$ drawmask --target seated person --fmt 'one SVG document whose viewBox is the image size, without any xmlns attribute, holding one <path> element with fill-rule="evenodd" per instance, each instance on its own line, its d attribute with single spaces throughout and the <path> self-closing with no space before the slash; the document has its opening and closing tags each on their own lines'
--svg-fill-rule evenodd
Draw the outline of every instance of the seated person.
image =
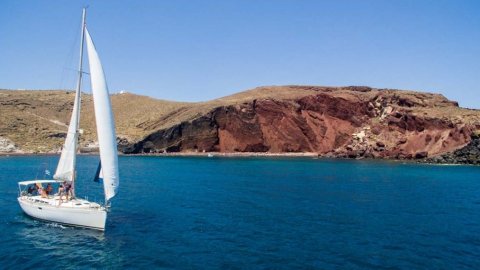
<svg viewBox="0 0 480 270">
<path fill-rule="evenodd" d="M 36 185 L 30 185 L 27 190 L 27 193 L 30 195 L 36 195 L 37 191 L 37 189 Z"/>
<path fill-rule="evenodd" d="M 36 183 L 37 191 L 39 195 L 43 198 L 46 198 L 47 196 L 47 195 L 41 183 Z"/>
<path fill-rule="evenodd" d="M 46 188 L 45 191 L 45 192 L 47 196 L 52 194 L 53 188 L 51 184 L 49 183 L 48 183 Z"/>
</svg>

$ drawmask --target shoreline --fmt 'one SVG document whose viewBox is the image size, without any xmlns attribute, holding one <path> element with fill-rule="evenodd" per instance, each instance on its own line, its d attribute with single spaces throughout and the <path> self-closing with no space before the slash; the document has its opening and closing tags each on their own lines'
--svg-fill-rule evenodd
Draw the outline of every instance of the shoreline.
<svg viewBox="0 0 480 270">
<path fill-rule="evenodd" d="M 278 153 L 256 152 L 173 152 L 169 153 L 156 153 L 148 154 L 150 153 L 136 154 L 121 154 L 124 156 L 175 156 L 196 157 L 320 157 L 319 153 L 311 152 L 306 152 L 284 153 Z"/>
<path fill-rule="evenodd" d="M 172 152 L 170 153 L 153 153 L 129 154 L 119 153 L 119 156 L 148 157 L 210 157 L 208 158 L 221 157 L 227 158 L 236 157 L 251 157 L 294 158 L 330 159 L 333 160 L 380 161 L 387 161 L 423 165 L 450 166 L 460 166 L 465 165 L 478 166 L 474 164 L 464 163 L 447 163 L 449 162 L 441 163 L 429 162 L 425 160 L 394 159 L 388 158 L 353 158 L 337 157 L 329 155 L 323 155 L 313 152 L 303 152 L 281 153 L 250 152 Z M 21 156 L 59 156 L 61 153 L 10 153 L 0 152 L 0 157 Z M 98 156 L 99 152 L 89 152 L 87 153 L 79 153 L 80 156 Z"/>
<path fill-rule="evenodd" d="M 250 152 L 172 152 L 170 153 L 151 153 L 131 154 L 117 153 L 121 156 L 175 156 L 196 157 L 194 156 L 203 157 L 322 157 L 318 153 L 312 152 L 303 152 L 281 153 Z M 0 156 L 59 156 L 61 153 L 20 153 L 16 152 L 10 153 L 4 152 L 0 152 Z M 99 155 L 99 152 L 89 152 L 87 153 L 80 153 L 77 155 Z"/>
</svg>

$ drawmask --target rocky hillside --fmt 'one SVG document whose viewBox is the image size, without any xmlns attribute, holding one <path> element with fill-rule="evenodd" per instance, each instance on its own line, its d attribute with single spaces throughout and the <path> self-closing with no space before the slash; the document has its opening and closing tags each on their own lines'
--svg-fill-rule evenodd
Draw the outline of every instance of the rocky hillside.
<svg viewBox="0 0 480 270">
<path fill-rule="evenodd" d="M 471 142 L 471 135 L 480 129 L 480 111 L 459 108 L 456 102 L 450 101 L 441 95 L 417 92 L 363 87 L 272 86 L 258 88 L 208 102 L 184 103 L 159 100 L 127 93 L 112 95 L 112 100 L 120 144 L 119 149 L 125 153 L 196 152 L 210 151 L 227 152 L 313 152 L 328 156 L 357 158 L 361 157 L 410 159 L 437 156 L 460 149 Z M 59 152 L 66 131 L 74 96 L 73 92 L 61 91 L 16 91 L 0 90 L 0 151 L 35 152 Z M 81 126 L 84 130 L 81 140 L 82 148 L 95 148 L 96 140 L 92 100 L 90 95 L 83 95 Z M 6 146 L 1 149 L 2 139 Z"/>
</svg>

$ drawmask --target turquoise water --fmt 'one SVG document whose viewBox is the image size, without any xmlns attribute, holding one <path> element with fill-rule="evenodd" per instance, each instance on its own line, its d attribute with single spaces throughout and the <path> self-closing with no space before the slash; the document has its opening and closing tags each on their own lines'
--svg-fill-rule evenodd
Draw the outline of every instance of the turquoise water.
<svg viewBox="0 0 480 270">
<path fill-rule="evenodd" d="M 107 229 L 105 233 L 82 229 L 78 229 L 32 220 L 23 214 L 16 201 L 17 181 L 33 178 L 47 167 L 53 172 L 58 157 L 35 156 L 31 157 L 0 157 L 0 228 L 1 232 L 0 253 L 0 268 L 121 268 L 210 269 L 413 269 L 476 269 L 480 264 L 480 167 L 458 166 L 432 166 L 387 162 L 298 159 L 150 157 L 120 157 L 121 190 L 113 202 L 113 208 L 107 220 Z M 80 156 L 79 161 L 79 182 L 76 193 L 98 201 L 102 197 L 101 186 L 91 181 L 97 165 L 97 156 Z"/>
</svg>

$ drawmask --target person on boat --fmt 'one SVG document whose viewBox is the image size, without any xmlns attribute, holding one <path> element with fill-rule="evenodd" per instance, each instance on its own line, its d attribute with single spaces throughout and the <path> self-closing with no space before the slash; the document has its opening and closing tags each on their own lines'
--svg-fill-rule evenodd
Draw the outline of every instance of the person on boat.
<svg viewBox="0 0 480 270">
<path fill-rule="evenodd" d="M 64 188 L 64 184 L 60 184 L 58 188 L 57 196 L 58 194 L 60 197 L 61 198 L 64 194 L 65 190 Z"/>
<path fill-rule="evenodd" d="M 50 196 L 53 190 L 53 188 L 51 184 L 49 183 L 48 183 L 46 188 L 45 191 L 45 192 L 48 197 L 49 194 Z"/>
<path fill-rule="evenodd" d="M 57 195 L 59 196 L 59 205 L 63 203 L 63 196 L 65 195 L 65 191 L 64 184 L 60 184 L 59 186 Z"/>
<path fill-rule="evenodd" d="M 67 181 L 65 181 L 60 185 L 59 190 L 59 194 L 61 199 L 63 199 L 64 194 L 66 196 L 66 200 L 68 200 L 67 183 Z"/>
<path fill-rule="evenodd" d="M 47 196 L 47 195 L 41 183 L 36 183 L 37 191 L 37 192 L 42 198 L 46 198 Z"/>
<path fill-rule="evenodd" d="M 27 190 L 27 193 L 30 195 L 35 195 L 36 191 L 37 193 L 37 189 L 36 185 L 30 185 Z"/>
<path fill-rule="evenodd" d="M 70 187 L 68 193 L 70 197 L 70 199 L 74 199 L 74 189 L 72 183 L 70 183 L 69 186 Z"/>
<path fill-rule="evenodd" d="M 70 199 L 72 199 L 73 195 L 72 197 L 72 187 L 71 183 L 70 183 L 66 181 L 64 181 L 64 186 L 66 195 L 66 199 L 68 202 L 69 198 L 70 195 Z"/>
</svg>

